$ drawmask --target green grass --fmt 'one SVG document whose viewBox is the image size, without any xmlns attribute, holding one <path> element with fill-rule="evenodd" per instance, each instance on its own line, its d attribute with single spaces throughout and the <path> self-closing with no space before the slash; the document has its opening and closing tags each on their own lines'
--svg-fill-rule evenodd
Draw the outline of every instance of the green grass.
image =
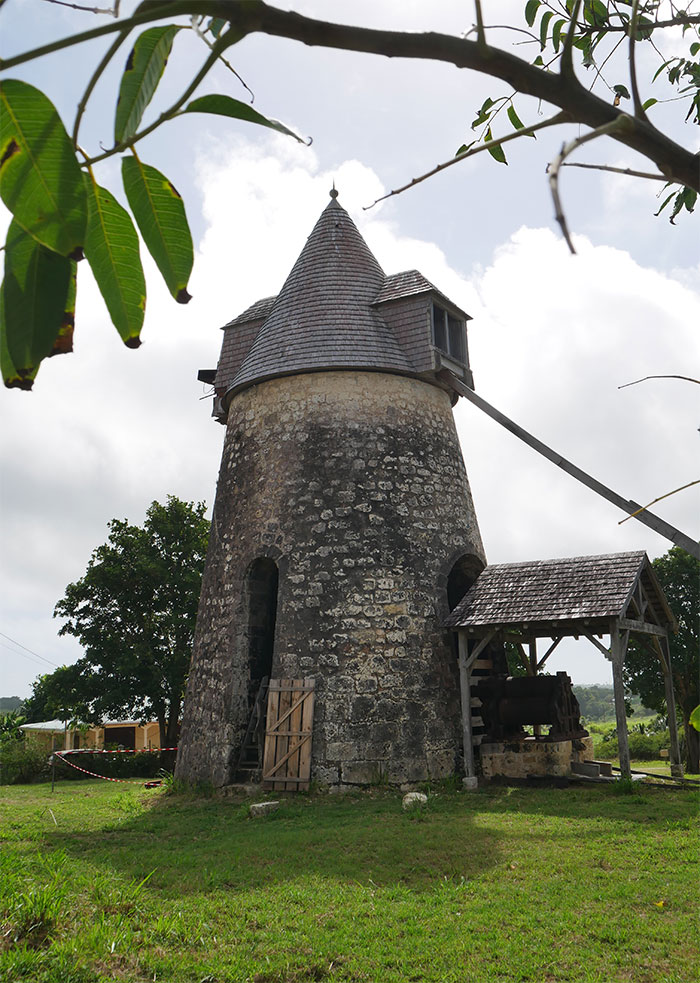
<svg viewBox="0 0 700 983">
<path fill-rule="evenodd" d="M 696 797 L 694 791 L 598 785 L 565 789 L 492 788 L 469 793 L 437 788 L 422 814 L 403 813 L 400 794 L 384 789 L 351 796 L 314 795 L 284 799 L 278 812 L 264 819 L 249 819 L 247 802 L 222 798 L 196 799 L 103 782 L 60 783 L 52 795 L 48 785 L 0 788 L 0 980 L 39 983 L 105 983 L 109 981 L 303 983 L 307 981 L 435 981 L 441 983 L 559 983 L 684 983 L 699 976 L 695 927 L 697 874 Z"/>
</svg>

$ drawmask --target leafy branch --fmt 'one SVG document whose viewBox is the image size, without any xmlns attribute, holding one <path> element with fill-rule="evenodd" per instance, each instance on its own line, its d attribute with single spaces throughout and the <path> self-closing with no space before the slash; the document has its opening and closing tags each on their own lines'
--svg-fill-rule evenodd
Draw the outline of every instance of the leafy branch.
<svg viewBox="0 0 700 983">
<path fill-rule="evenodd" d="M 138 157 L 134 146 L 165 124 L 187 113 L 203 112 L 267 127 L 300 140 L 289 128 L 224 93 L 193 98 L 196 90 L 219 59 L 241 81 L 231 62 L 223 54 L 253 33 L 289 39 L 306 45 L 446 63 L 506 82 L 512 95 L 485 99 L 471 127 L 481 131 L 475 140 L 461 146 L 455 156 L 384 196 L 396 195 L 476 153 L 487 151 L 496 161 L 507 163 L 504 145 L 552 126 L 575 124 L 589 131 L 566 142 L 548 170 L 557 219 L 571 248 L 571 241 L 559 196 L 558 175 L 562 166 L 594 167 L 667 182 L 671 190 L 658 212 L 672 201 L 671 222 L 685 209 L 692 212 L 700 185 L 697 155 L 666 135 L 648 119 L 647 112 L 659 99 L 642 97 L 636 62 L 637 44 L 653 40 L 654 33 L 680 27 L 691 36 L 687 55 L 663 59 L 651 83 L 662 77 L 678 97 L 690 103 L 686 119 L 700 123 L 700 15 L 670 6 L 671 16 L 661 16 L 659 0 L 554 0 L 527 0 L 524 6 L 525 27 L 507 25 L 517 38 L 523 33 L 541 49 L 532 62 L 490 42 L 491 27 L 485 24 L 480 0 L 475 0 L 475 27 L 466 37 L 372 29 L 329 22 L 272 7 L 260 0 L 157 0 L 140 4 L 130 17 L 119 17 L 118 3 L 109 10 L 52 0 L 78 9 L 113 15 L 113 21 L 1 60 L 2 72 L 95 39 L 116 35 L 84 87 L 70 137 L 49 98 L 37 88 L 16 79 L 5 79 L 0 89 L 0 195 L 13 216 L 4 253 L 5 275 L 0 294 L 0 364 L 5 385 L 30 388 L 42 358 L 68 350 L 72 341 L 76 264 L 86 255 L 116 327 L 127 345 L 138 345 L 146 300 L 138 242 L 150 251 L 175 301 L 186 304 L 192 260 L 191 240 L 183 202 L 170 180 Z M 112 147 L 97 153 L 78 147 L 80 125 L 98 82 L 128 36 L 137 28 L 144 28 L 134 42 L 120 82 Z M 181 29 L 190 26 L 209 49 L 201 67 L 172 105 L 142 126 Z M 582 145 L 603 135 L 641 154 L 658 169 L 658 173 L 570 162 L 566 159 Z M 131 215 L 98 183 L 92 168 L 114 155 L 123 155 L 122 178 Z M 517 96 L 529 96 L 558 110 L 550 118 L 529 124 L 516 106 Z M 614 51 L 628 37 L 628 84 L 605 78 Z M 588 87 L 578 77 L 575 60 L 585 69 L 595 69 Z M 512 132 L 494 135 L 493 125 L 507 119 Z M 42 276 L 44 298 L 39 303 L 32 290 Z M 633 101 L 631 114 L 619 108 L 625 99 Z M 603 99 L 594 90 L 600 82 L 608 88 Z"/>
</svg>

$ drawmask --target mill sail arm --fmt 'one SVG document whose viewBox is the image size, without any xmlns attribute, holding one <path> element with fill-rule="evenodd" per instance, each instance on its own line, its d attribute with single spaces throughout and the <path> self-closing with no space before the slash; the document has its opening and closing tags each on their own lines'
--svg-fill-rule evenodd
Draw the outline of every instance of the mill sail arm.
<svg viewBox="0 0 700 983">
<path fill-rule="evenodd" d="M 632 517 L 643 523 L 668 540 L 679 546 L 700 560 L 700 543 L 637 503 L 626 499 L 579 468 L 516 423 L 477 394 L 447 370 L 442 370 L 437 376 L 459 395 L 463 396 L 510 432 L 564 471 Z"/>
</svg>

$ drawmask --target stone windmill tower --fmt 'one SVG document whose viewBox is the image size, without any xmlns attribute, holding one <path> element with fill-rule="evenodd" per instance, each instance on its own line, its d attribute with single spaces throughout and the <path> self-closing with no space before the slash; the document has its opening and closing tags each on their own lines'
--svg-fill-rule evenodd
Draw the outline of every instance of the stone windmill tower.
<svg viewBox="0 0 700 983">
<path fill-rule="evenodd" d="M 334 191 L 278 296 L 259 301 L 226 326 L 218 370 L 199 374 L 216 386 L 215 416 L 227 426 L 176 771 L 179 778 L 222 785 L 232 782 L 260 683 L 264 677 L 313 678 L 315 687 L 311 778 L 324 783 L 404 782 L 454 773 L 462 752 L 459 682 L 454 643 L 440 624 L 486 563 L 452 413 L 453 394 L 438 374 L 446 369 L 470 385 L 465 314 L 416 270 L 386 277 Z"/>
</svg>

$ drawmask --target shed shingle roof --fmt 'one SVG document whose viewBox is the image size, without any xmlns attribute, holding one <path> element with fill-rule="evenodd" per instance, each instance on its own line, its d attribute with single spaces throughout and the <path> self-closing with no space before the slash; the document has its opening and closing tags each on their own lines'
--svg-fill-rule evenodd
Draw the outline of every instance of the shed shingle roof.
<svg viewBox="0 0 700 983">
<path fill-rule="evenodd" d="M 233 381 L 228 389 L 229 394 L 272 376 L 325 369 L 375 369 L 412 374 L 416 371 L 387 323 L 371 305 L 385 282 L 384 273 L 346 211 L 332 198 L 320 217 Z"/>
<path fill-rule="evenodd" d="M 444 622 L 447 627 L 477 627 L 534 624 L 555 621 L 590 621 L 625 615 L 630 596 L 639 576 L 644 573 L 650 587 L 660 596 L 656 608 L 663 618 L 664 608 L 670 614 L 644 551 L 493 565 L 487 566 Z"/>
</svg>

